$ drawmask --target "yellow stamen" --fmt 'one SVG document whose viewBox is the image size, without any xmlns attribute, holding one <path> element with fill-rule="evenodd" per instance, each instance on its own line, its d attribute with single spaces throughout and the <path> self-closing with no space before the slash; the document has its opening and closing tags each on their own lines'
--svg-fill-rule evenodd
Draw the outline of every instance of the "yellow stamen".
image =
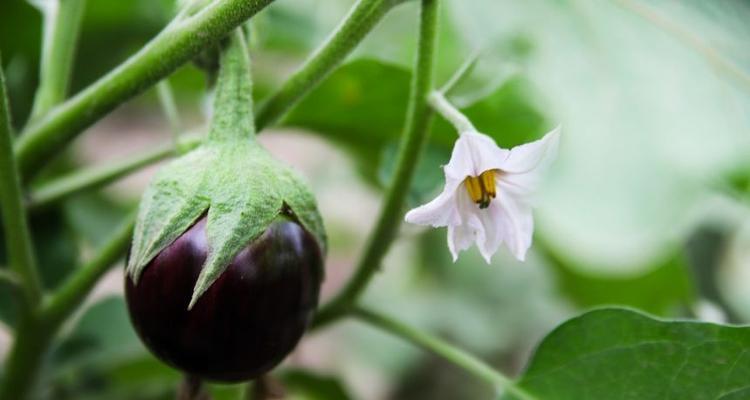
<svg viewBox="0 0 750 400">
<path fill-rule="evenodd" d="M 481 187 L 481 183 L 477 177 L 467 177 L 465 180 L 465 185 L 470 198 L 472 201 L 478 204 L 482 201 L 483 195 L 483 191 Z"/>
<path fill-rule="evenodd" d="M 481 173 L 480 177 L 482 185 L 483 190 L 488 193 L 490 197 L 495 198 L 496 194 L 495 181 L 494 170 L 488 170 Z"/>
<path fill-rule="evenodd" d="M 489 205 L 492 199 L 496 197 L 496 191 L 494 170 L 489 170 L 481 173 L 479 177 L 475 177 L 467 176 L 465 179 L 465 185 L 470 198 L 474 203 L 478 204 L 481 209 L 487 208 Z"/>
</svg>

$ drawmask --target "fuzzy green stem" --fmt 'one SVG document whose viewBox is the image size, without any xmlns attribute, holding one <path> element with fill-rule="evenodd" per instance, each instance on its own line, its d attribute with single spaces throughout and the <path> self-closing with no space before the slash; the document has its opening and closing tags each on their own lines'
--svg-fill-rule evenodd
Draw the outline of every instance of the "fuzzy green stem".
<svg viewBox="0 0 750 400">
<path fill-rule="evenodd" d="M 322 308 L 314 322 L 315 327 L 322 326 L 345 314 L 348 308 L 354 305 L 379 267 L 399 228 L 402 217 L 402 209 L 410 187 L 417 164 L 425 146 L 430 126 L 432 114 L 426 100 L 433 86 L 436 36 L 439 10 L 438 0 L 422 0 L 417 58 L 411 85 L 410 97 L 404 133 L 401 140 L 394 177 L 387 191 L 376 225 L 369 238 L 367 245 L 353 276 L 339 294 L 328 304 Z"/>
<path fill-rule="evenodd" d="M 383 314 L 357 307 L 352 310 L 353 315 L 360 320 L 386 332 L 403 339 L 415 345 L 438 355 L 479 379 L 486 381 L 494 387 L 508 392 L 518 399 L 525 400 L 536 400 L 536 398 L 517 386 L 511 378 L 507 377 L 480 359 L 446 342 L 439 338 L 404 324 Z"/>
<path fill-rule="evenodd" d="M 346 57 L 366 36 L 390 9 L 404 0 L 359 0 L 352 8 L 348 14 L 334 31 L 300 68 L 273 94 L 261 105 L 256 117 L 257 130 L 260 131 L 276 122 L 304 96 L 333 71 Z"/>
<path fill-rule="evenodd" d="M 77 171 L 43 184 L 33 190 L 29 197 L 27 205 L 30 210 L 38 210 L 55 203 L 72 195 L 89 190 L 99 188 L 150 165 L 174 155 L 177 151 L 173 142 L 158 147 L 146 153 L 133 158 L 102 166 L 93 167 Z M 201 139 L 197 137 L 189 137 L 179 141 L 177 148 L 181 151 L 186 151 L 194 148 L 201 143 Z"/>
<path fill-rule="evenodd" d="M 252 85 L 249 54 L 242 29 L 236 29 L 229 42 L 220 57 L 220 66 L 214 96 L 214 111 L 207 141 L 212 142 L 218 142 L 230 140 L 243 140 L 254 137 L 255 132 L 253 112 Z"/>
<path fill-rule="evenodd" d="M 29 397 L 34 383 L 51 338 L 51 334 L 42 326 L 34 315 L 26 315 L 21 317 L 16 329 L 9 355 L 4 364 L 4 374 L 0 383 L 0 400 L 24 400 Z"/>
<path fill-rule="evenodd" d="M 64 100 L 67 94 L 80 27 L 86 2 L 85 0 L 57 0 L 43 3 L 44 11 L 44 36 L 40 66 L 40 82 L 35 95 L 31 119 L 34 120 L 46 114 L 50 109 Z"/>
<path fill-rule="evenodd" d="M 42 290 L 36 267 L 30 234 L 22 199 L 22 191 L 16 163 L 14 159 L 12 146 L 13 134 L 11 123 L 9 106 L 5 87 L 5 76 L 0 68 L 0 215 L 4 229 L 9 268 L 16 273 L 21 280 L 24 291 L 25 300 L 24 304 L 33 309 L 41 298 Z"/>
<path fill-rule="evenodd" d="M 454 126 L 457 131 L 461 134 L 465 132 L 475 132 L 477 131 L 469 119 L 447 100 L 442 92 L 434 91 L 429 97 L 430 105 L 444 118 Z"/>
<path fill-rule="evenodd" d="M 25 211 L 22 202 L 20 181 L 12 150 L 12 132 L 9 109 L 6 93 L 4 75 L 0 67 L 0 214 L 6 239 L 9 267 L 18 277 L 24 298 L 12 348 L 4 366 L 5 372 L 0 383 L 0 399 L 13 399 L 22 400 L 27 396 L 46 348 L 47 338 L 44 330 L 39 328 L 36 317 L 36 307 L 41 299 L 42 291 L 35 264 Z"/>
<path fill-rule="evenodd" d="M 226 0 L 212 2 L 207 7 L 192 16 L 186 17 L 169 25 L 149 43 L 124 63 L 67 101 L 59 105 L 42 118 L 29 126 L 16 144 L 15 151 L 23 179 L 28 179 L 48 160 L 86 128 L 123 102 L 142 92 L 168 75 L 208 46 L 225 35 L 272 2 L 274 0 Z"/>
</svg>

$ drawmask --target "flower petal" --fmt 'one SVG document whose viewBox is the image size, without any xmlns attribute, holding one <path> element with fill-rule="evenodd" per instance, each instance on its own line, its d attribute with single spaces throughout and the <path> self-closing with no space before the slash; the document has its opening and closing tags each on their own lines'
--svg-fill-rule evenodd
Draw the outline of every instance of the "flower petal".
<svg viewBox="0 0 750 400">
<path fill-rule="evenodd" d="M 562 127 L 558 126 L 539 140 L 514 147 L 510 151 L 508 156 L 498 168 L 505 172 L 518 174 L 528 172 L 546 167 L 556 156 L 561 128 Z"/>
<path fill-rule="evenodd" d="M 448 234 L 448 245 L 453 257 L 455 263 L 459 252 L 468 249 L 472 243 L 484 243 L 485 239 L 485 228 L 477 212 L 479 209 L 477 205 L 471 201 L 466 191 L 457 193 L 456 200 L 457 208 L 460 219 L 458 224 L 449 225 Z"/>
<path fill-rule="evenodd" d="M 446 184 L 443 192 L 431 201 L 423 205 L 410 210 L 405 216 L 405 221 L 413 224 L 424 225 L 430 225 L 434 227 L 446 226 L 458 223 L 459 217 L 455 198 L 457 188 L 451 184 Z"/>
<path fill-rule="evenodd" d="M 466 225 L 449 225 L 447 239 L 449 249 L 451 253 L 453 262 L 456 262 L 460 252 L 469 248 L 474 240 L 471 228 Z"/>
<path fill-rule="evenodd" d="M 497 169 L 501 167 L 510 152 L 497 146 L 493 139 L 486 135 L 476 132 L 465 132 L 460 135 L 454 146 L 450 161 L 444 168 L 446 178 L 463 181 L 467 176 L 478 176 L 483 172 L 492 169 Z"/>
<path fill-rule="evenodd" d="M 517 200 L 529 203 L 541 180 L 542 176 L 542 171 L 537 169 L 524 173 L 516 174 L 501 172 L 495 179 L 498 196 L 505 195 L 512 195 Z"/>
<path fill-rule="evenodd" d="M 497 201 L 492 201 L 489 207 L 483 210 L 478 210 L 478 214 L 482 222 L 484 229 L 484 241 L 477 241 L 477 245 L 481 254 L 488 264 L 490 264 L 492 255 L 496 253 L 503 241 L 503 224 L 502 226 L 503 211 Z"/>
<path fill-rule="evenodd" d="M 533 231 L 533 218 L 530 206 L 524 202 L 517 199 L 511 195 L 506 194 L 505 196 L 500 196 L 492 203 L 497 203 L 497 207 L 499 211 L 498 221 L 500 221 L 503 240 L 510 251 L 518 260 L 524 261 L 526 253 L 531 244 Z"/>
</svg>

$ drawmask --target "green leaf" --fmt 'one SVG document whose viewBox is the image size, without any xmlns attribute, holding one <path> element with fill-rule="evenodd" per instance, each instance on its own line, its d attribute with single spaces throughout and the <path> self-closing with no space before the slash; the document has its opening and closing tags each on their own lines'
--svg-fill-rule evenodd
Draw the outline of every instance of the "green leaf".
<svg viewBox="0 0 750 400">
<path fill-rule="evenodd" d="M 750 372 L 750 328 L 725 326 L 699 322 L 658 320 L 641 313 L 625 309 L 602 309 L 589 312 L 565 322 L 544 339 L 519 382 L 523 389 L 538 399 L 577 400 L 623 399 L 656 400 L 673 399 L 688 400 L 724 400 L 746 398 L 750 392 L 747 376 Z"/>
<path fill-rule="evenodd" d="M 323 375 L 304 370 L 296 369 L 284 371 L 280 378 L 288 394 L 290 399 L 299 400 L 349 400 L 353 398 L 345 387 L 337 378 Z"/>
<path fill-rule="evenodd" d="M 213 161 L 213 152 L 201 147 L 172 162 L 160 170 L 143 195 L 139 208 L 138 223 L 135 228 L 131 252 L 127 267 L 129 272 L 136 282 L 145 266 L 164 248 L 175 240 L 193 224 L 208 208 L 208 200 L 199 195 L 203 185 L 205 172 L 209 163 Z"/>
</svg>

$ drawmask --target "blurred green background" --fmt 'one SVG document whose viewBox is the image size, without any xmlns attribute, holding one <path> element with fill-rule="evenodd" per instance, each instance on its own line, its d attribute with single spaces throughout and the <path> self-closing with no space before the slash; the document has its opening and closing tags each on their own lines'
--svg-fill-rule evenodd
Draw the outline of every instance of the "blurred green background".
<svg viewBox="0 0 750 400">
<path fill-rule="evenodd" d="M 538 198 L 536 238 L 528 261 L 520 264 L 501 249 L 489 267 L 473 249 L 452 264 L 445 243 L 445 231 L 406 226 L 365 298 L 365 303 L 436 333 L 477 354 L 512 375 L 522 369 L 534 345 L 556 324 L 586 308 L 612 304 L 631 306 L 661 316 L 744 322 L 750 321 L 750 23 L 750 1 L 685 1 L 445 0 L 442 9 L 437 82 L 443 82 L 476 48 L 483 51 L 477 66 L 451 97 L 479 128 L 506 147 L 532 140 L 558 124 L 564 125 L 560 153 Z M 272 152 L 301 171 L 316 192 L 331 241 L 324 300 L 345 282 L 377 213 L 381 191 L 391 174 L 404 116 L 415 43 L 417 3 L 412 1 L 396 7 L 343 65 L 262 139 Z M 491 399 L 492 391 L 448 364 L 352 321 L 308 337 L 276 373 L 292 399 Z M 121 269 L 116 269 L 100 284 L 83 311 L 66 328 L 45 370 L 39 399 L 171 399 L 180 376 L 148 354 L 131 329 L 121 295 Z M 59 207 L 35 214 L 32 223 L 46 287 L 56 287 L 79 257 L 86 257 L 137 201 L 154 170 L 150 168 L 98 193 L 75 196 Z M 250 28 L 257 96 L 260 101 L 286 78 L 329 33 L 351 5 L 351 0 L 279 0 L 256 17 Z M 87 1 L 72 82 L 73 94 L 112 69 L 152 38 L 175 15 L 173 0 Z M 50 176 L 78 166 L 122 159 L 170 139 L 169 126 L 159 109 L 155 90 L 149 90 L 92 127 L 49 172 Z M 0 1 L 0 45 L 15 125 L 20 128 L 28 117 L 37 83 L 42 17 L 29 1 Z M 437 194 L 455 135 L 448 124 L 438 119 L 409 198 L 412 207 Z M 205 79 L 200 69 L 188 64 L 170 77 L 185 127 L 201 132 L 208 114 Z M 6 353 L 15 315 L 6 288 L 0 289 L 1 355 Z M 237 386 L 213 386 L 216 399 L 240 399 L 242 388 Z"/>
</svg>

